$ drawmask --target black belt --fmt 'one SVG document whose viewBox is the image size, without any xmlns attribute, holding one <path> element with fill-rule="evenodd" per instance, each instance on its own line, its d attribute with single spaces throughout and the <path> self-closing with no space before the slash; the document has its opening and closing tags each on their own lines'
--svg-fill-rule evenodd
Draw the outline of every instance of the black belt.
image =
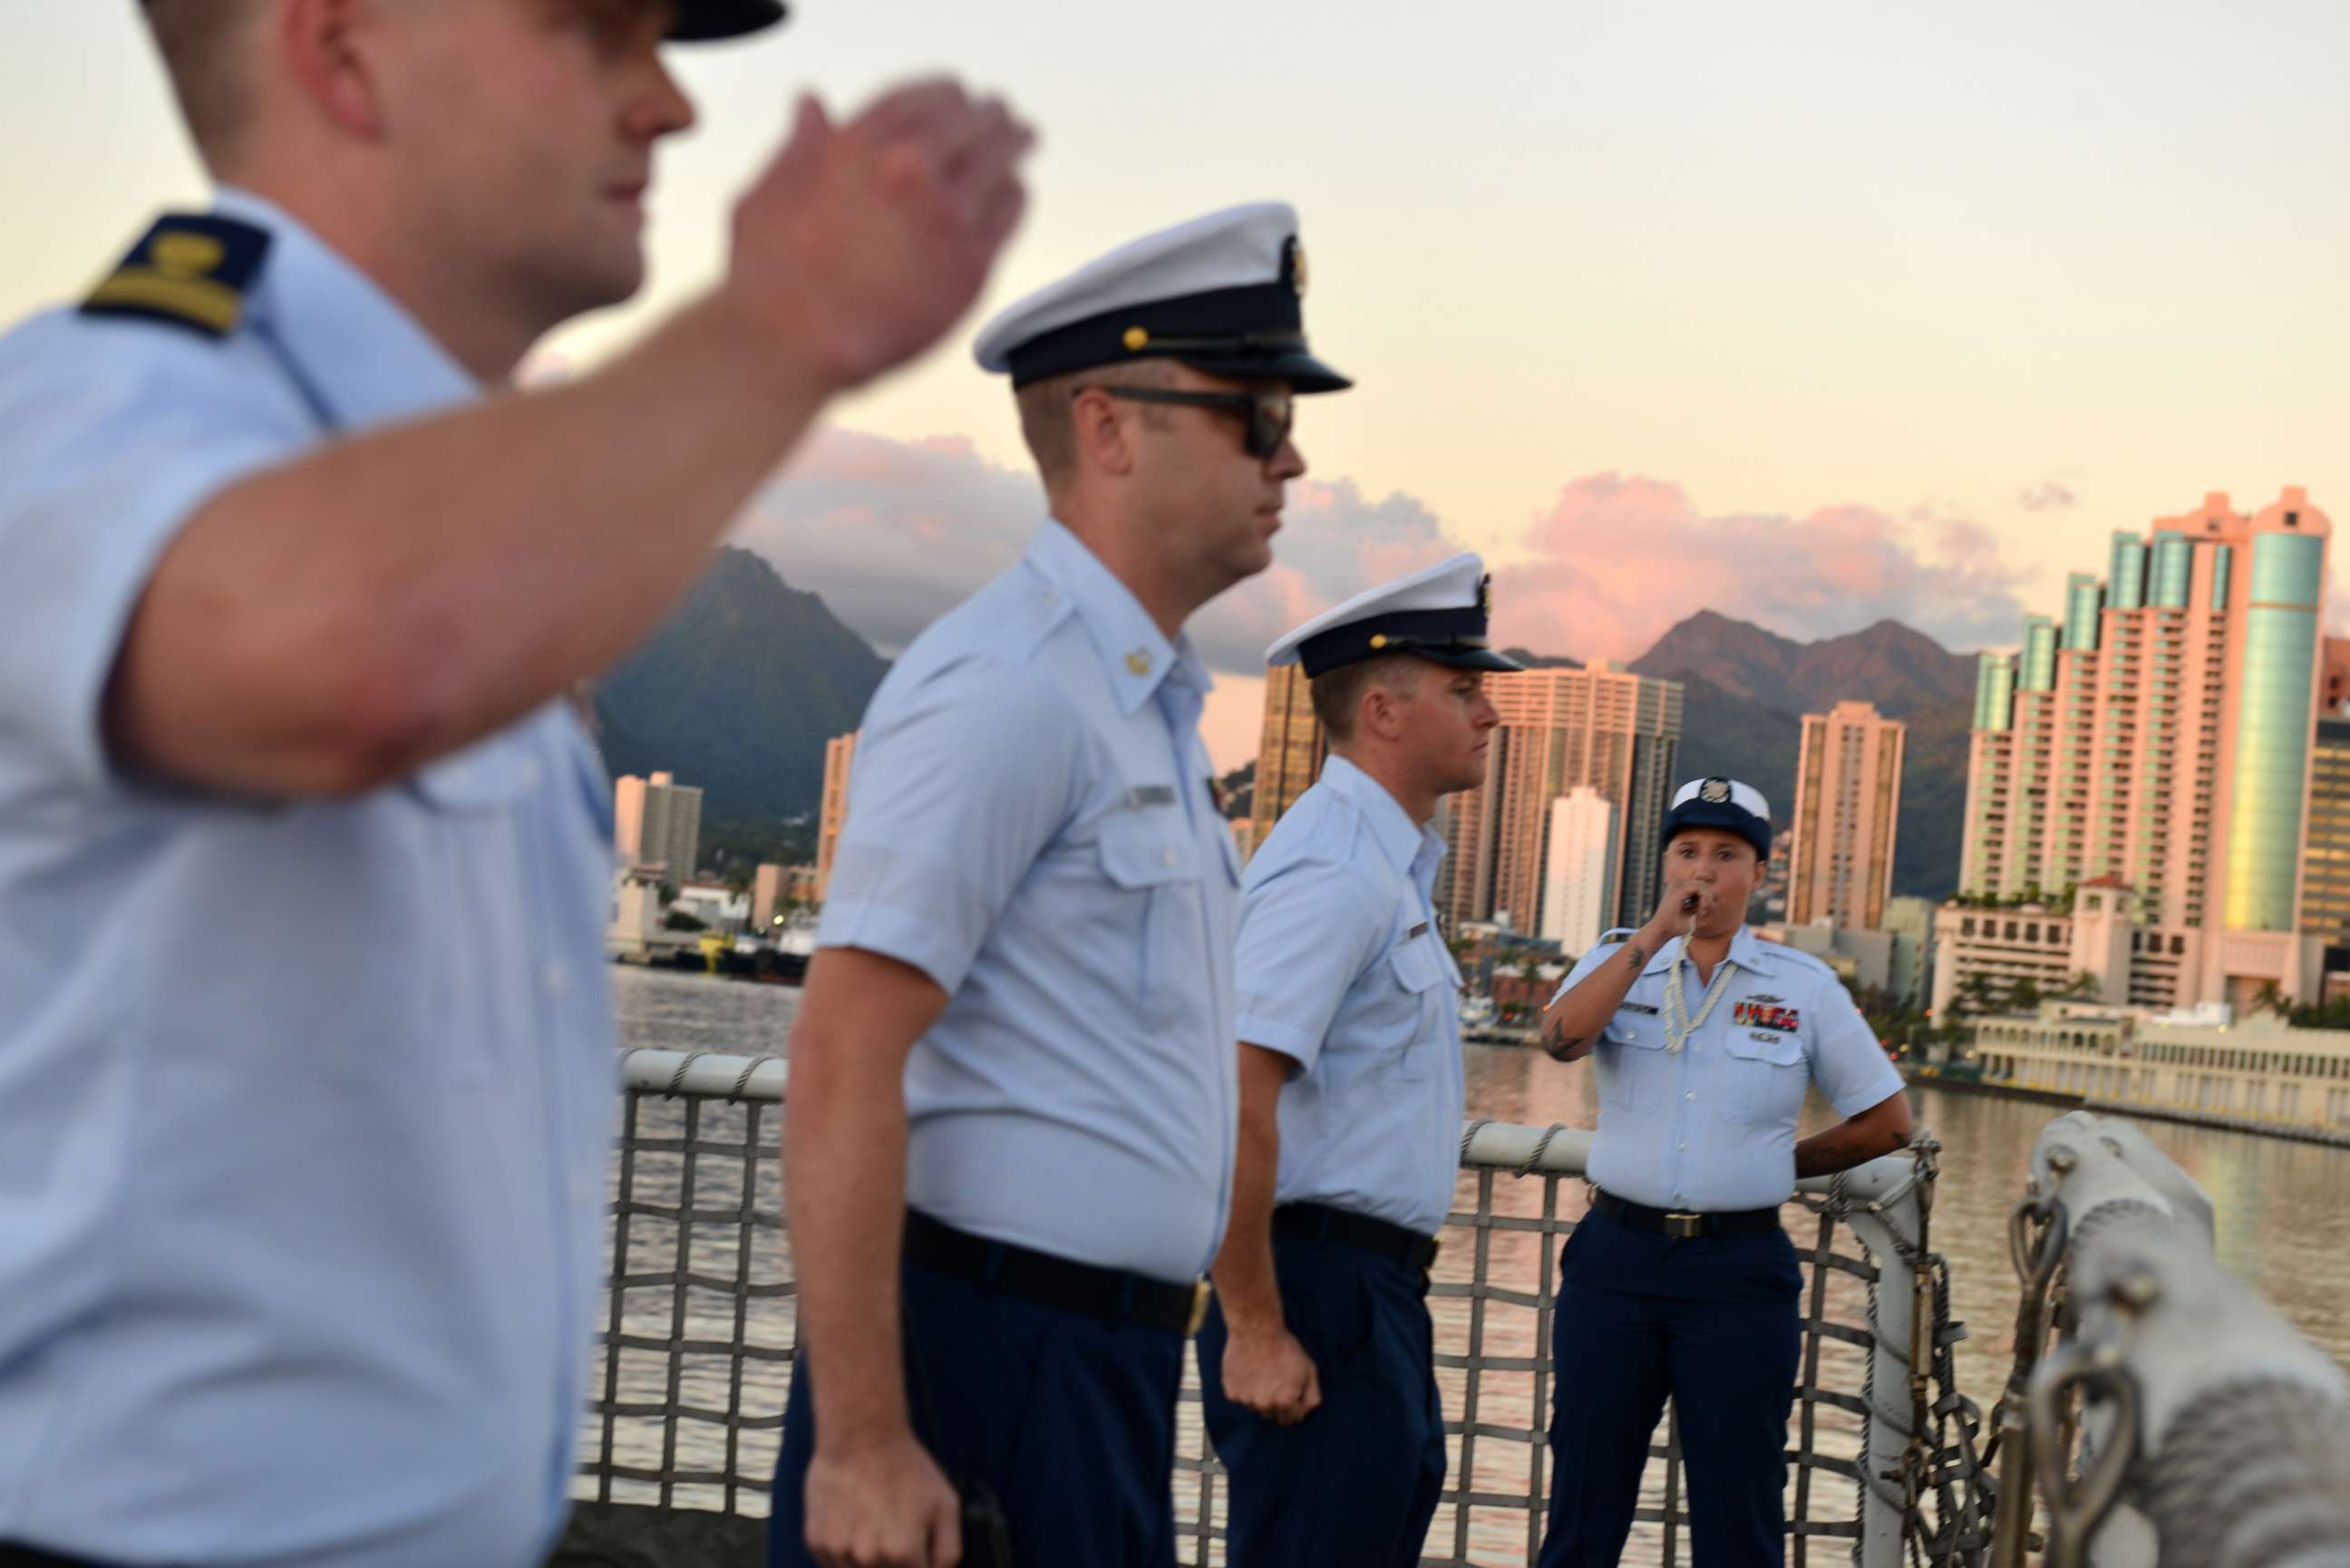
<svg viewBox="0 0 2350 1568">
<path fill-rule="evenodd" d="M 903 1254 L 907 1262 L 944 1275 L 1061 1310 L 1186 1335 L 1196 1332 L 1210 1293 L 1205 1281 L 1179 1284 L 1125 1272 L 1085 1263 L 961 1231 L 910 1209 L 906 1217 Z"/>
<path fill-rule="evenodd" d="M 1408 1228 L 1323 1204 L 1300 1202 L 1278 1206 L 1272 1213 L 1272 1231 L 1275 1236 L 1293 1239 L 1321 1240 L 1361 1250 L 1399 1262 L 1415 1272 L 1426 1273 L 1440 1251 L 1440 1241 Z"/>
<path fill-rule="evenodd" d="M 1783 1227 L 1777 1208 L 1706 1213 L 1660 1210 L 1629 1202 L 1603 1190 L 1594 1189 L 1591 1207 L 1626 1225 L 1678 1239 L 1690 1239 L 1763 1233 Z"/>
</svg>

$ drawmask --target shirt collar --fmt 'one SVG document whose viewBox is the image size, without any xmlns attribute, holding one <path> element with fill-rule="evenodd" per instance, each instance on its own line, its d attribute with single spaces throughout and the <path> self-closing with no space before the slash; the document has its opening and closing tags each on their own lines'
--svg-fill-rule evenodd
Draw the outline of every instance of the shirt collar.
<svg viewBox="0 0 2350 1568">
<path fill-rule="evenodd" d="M 254 318 L 292 360 L 290 369 L 340 429 L 362 428 L 417 417 L 478 398 L 482 389 L 441 345 L 379 285 L 286 210 L 248 192 L 224 185 L 216 192 L 214 209 L 220 215 L 266 229 L 272 235 L 270 254 L 248 300 Z"/>
<path fill-rule="evenodd" d="M 1767 972 L 1772 966 L 1770 946 L 1756 936 L 1751 927 L 1742 924 L 1731 941 L 1726 959 L 1743 972 L 1759 975 Z M 1668 971 L 1682 950 L 1686 940 L 1677 937 L 1666 942 L 1644 971 L 1644 974 L 1659 974 Z"/>
<path fill-rule="evenodd" d="M 1202 697 L 1213 683 L 1187 636 L 1169 641 L 1133 594 L 1085 544 L 1057 520 L 1047 517 L 1032 542 L 1025 558 L 1076 607 L 1101 657 L 1122 715 L 1131 716 L 1167 682 L 1188 687 Z"/>
<path fill-rule="evenodd" d="M 1416 825 L 1386 787 L 1347 759 L 1333 752 L 1325 763 L 1319 779 L 1360 810 L 1380 850 L 1398 870 L 1410 872 L 1416 881 L 1431 882 L 1435 867 L 1447 849 L 1443 836 L 1432 827 Z"/>
</svg>

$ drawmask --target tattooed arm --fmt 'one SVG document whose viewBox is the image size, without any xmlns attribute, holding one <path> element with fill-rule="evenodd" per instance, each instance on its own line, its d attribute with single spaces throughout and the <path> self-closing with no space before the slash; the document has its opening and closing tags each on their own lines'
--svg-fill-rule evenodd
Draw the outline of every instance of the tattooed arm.
<svg viewBox="0 0 2350 1568">
<path fill-rule="evenodd" d="M 1544 1013 L 1539 1035 L 1544 1050 L 1556 1061 L 1572 1062 L 1586 1057 L 1646 966 L 1652 951 L 1648 942 L 1649 932 L 1638 933 L 1602 964 L 1557 997 Z"/>
<path fill-rule="evenodd" d="M 1656 913 L 1640 931 L 1600 965 L 1555 999 L 1543 1016 L 1539 1038 L 1544 1051 L 1556 1061 L 1572 1062 L 1587 1056 L 1651 959 L 1672 937 L 1686 933 L 1694 917 L 1684 906 L 1698 886 L 1685 879 L 1669 880 Z"/>
</svg>

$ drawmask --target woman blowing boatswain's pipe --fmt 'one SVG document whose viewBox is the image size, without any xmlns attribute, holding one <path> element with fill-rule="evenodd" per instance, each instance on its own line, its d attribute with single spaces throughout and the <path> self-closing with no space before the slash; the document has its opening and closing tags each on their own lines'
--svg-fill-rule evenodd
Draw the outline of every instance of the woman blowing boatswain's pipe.
<svg viewBox="0 0 2350 1568">
<path fill-rule="evenodd" d="M 1617 1562 L 1628 1532 L 1653 1431 L 1669 1394 L 1679 1402 L 1697 1568 L 1749 1568 L 1784 1561 L 1783 1447 L 1800 1345 L 1798 1264 L 1777 1213 L 1799 1178 L 1841 1171 L 1905 1146 L 1912 1125 L 1901 1082 L 1835 974 L 1814 957 L 1756 938 L 1742 916 L 1771 848 L 1767 802 L 1745 784 L 1709 777 L 1678 791 L 1663 828 L 1664 890 L 1656 915 L 1627 940 L 1601 942 L 1579 961 L 1544 1015 L 1543 1045 L 1555 1060 L 1593 1060 L 1603 1106 L 1588 1164 L 1594 1202 L 1564 1249 L 1554 1333 L 1557 1379 L 1550 1441 L 1555 1464 L 1542 1568 L 1601 1568 Z M 1807 1086 L 1815 1085 L 1846 1121 L 1798 1144 L 1794 1135 Z"/>
</svg>

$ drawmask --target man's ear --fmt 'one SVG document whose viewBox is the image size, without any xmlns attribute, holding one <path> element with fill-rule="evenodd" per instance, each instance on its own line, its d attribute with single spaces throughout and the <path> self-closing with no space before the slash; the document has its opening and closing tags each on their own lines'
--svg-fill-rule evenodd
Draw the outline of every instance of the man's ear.
<svg viewBox="0 0 2350 1568">
<path fill-rule="evenodd" d="M 1070 411 L 1079 467 L 1121 477 L 1131 472 L 1137 458 L 1133 426 L 1127 407 L 1101 388 L 1087 388 L 1073 396 Z"/>
<path fill-rule="evenodd" d="M 365 46 L 382 9 L 371 0 L 281 0 L 276 12 L 274 44 L 291 75 L 317 110 L 344 133 L 365 141 L 380 140 L 385 133 L 387 119 L 379 83 Z"/>
</svg>

